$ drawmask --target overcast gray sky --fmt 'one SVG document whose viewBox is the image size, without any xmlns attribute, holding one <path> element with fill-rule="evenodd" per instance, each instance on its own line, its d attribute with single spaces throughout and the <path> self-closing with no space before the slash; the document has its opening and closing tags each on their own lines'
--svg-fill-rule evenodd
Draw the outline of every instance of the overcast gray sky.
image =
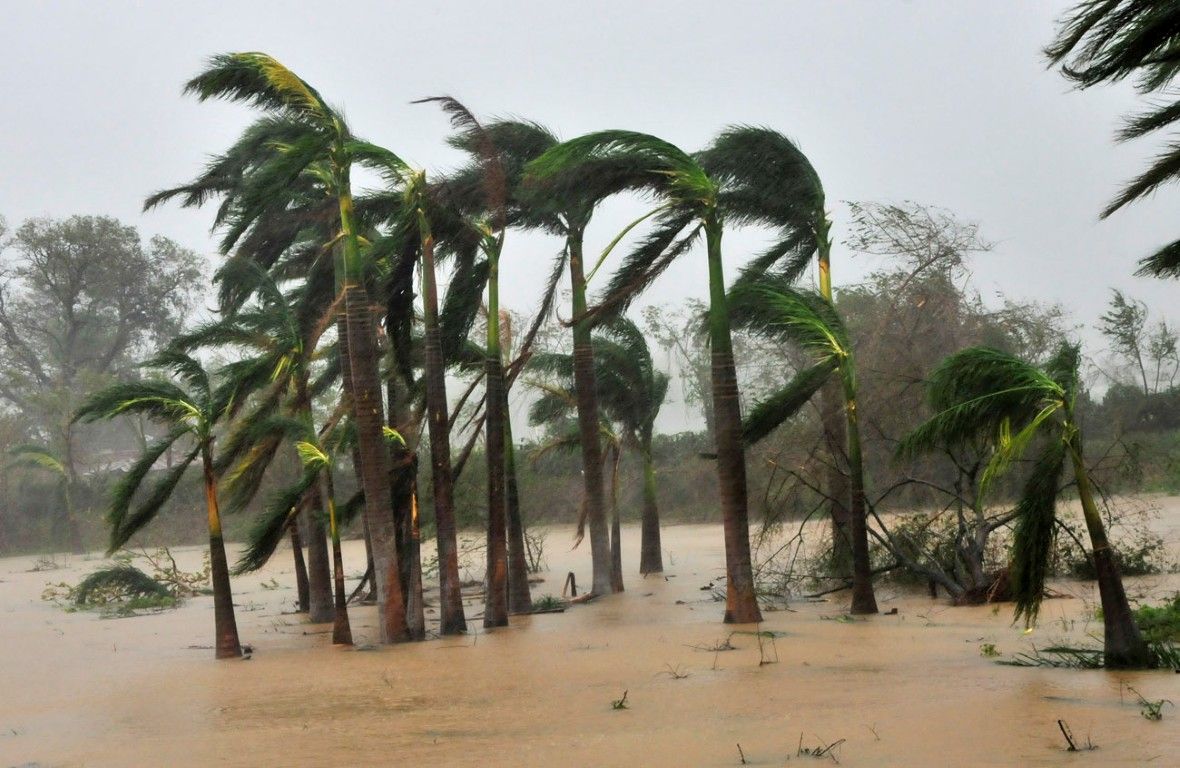
<svg viewBox="0 0 1180 768">
<path fill-rule="evenodd" d="M 702 1 L 552 2 L 190 2 L 8 2 L 0 26 L 2 120 L 0 124 L 0 213 L 13 225 L 30 216 L 102 212 L 211 254 L 210 213 L 167 207 L 141 215 L 144 195 L 194 176 L 207 155 L 227 147 L 251 118 L 244 108 L 181 97 L 181 86 L 213 52 L 262 49 L 280 59 L 345 109 L 354 130 L 428 169 L 446 169 L 456 158 L 442 143 L 448 124 L 435 107 L 408 105 L 411 99 L 448 92 L 482 116 L 516 114 L 547 124 L 565 138 L 600 128 L 624 127 L 652 133 L 696 150 L 727 123 L 765 123 L 799 141 L 823 178 L 839 234 L 844 200 L 915 201 L 940 205 L 981 224 L 981 232 L 998 246 L 972 265 L 982 294 L 1062 302 L 1080 323 L 1092 324 L 1116 286 L 1176 321 L 1180 285 L 1131 277 L 1136 260 L 1155 246 L 1180 235 L 1172 190 L 1099 222 L 1096 212 L 1159 145 L 1151 140 L 1119 147 L 1110 139 L 1120 117 L 1139 102 L 1127 86 L 1074 92 L 1059 74 L 1046 70 L 1039 50 L 1053 37 L 1054 21 L 1071 3 L 1060 0 L 729 2 Z M 518 237 L 504 267 L 508 307 L 530 308 L 556 241 Z M 699 257 L 679 264 L 657 283 L 649 302 L 704 296 L 704 263 Z M 639 204 L 622 200 L 607 209 L 589 239 L 602 244 Z M 745 234 L 726 240 L 731 275 L 757 240 Z M 835 254 L 835 282 L 854 281 L 870 265 Z"/>
</svg>

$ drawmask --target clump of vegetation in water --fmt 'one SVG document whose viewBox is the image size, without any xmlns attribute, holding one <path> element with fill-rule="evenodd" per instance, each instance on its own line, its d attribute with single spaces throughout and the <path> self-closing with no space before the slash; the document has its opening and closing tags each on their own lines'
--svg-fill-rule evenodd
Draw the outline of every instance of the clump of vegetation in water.
<svg viewBox="0 0 1180 768">
<path fill-rule="evenodd" d="M 556 612 L 564 611 L 568 604 L 566 600 L 550 595 L 545 595 L 533 601 L 533 613 Z"/>
<path fill-rule="evenodd" d="M 993 658 L 1001 656 L 1002 652 L 998 650 L 994 643 L 984 643 L 980 645 L 980 654 L 985 657 L 989 658 Z"/>
<path fill-rule="evenodd" d="M 1151 642 L 1157 643 L 1180 642 L 1180 591 L 1170 601 L 1158 606 L 1142 606 L 1136 609 L 1135 614 L 1136 620 L 1146 639 Z"/>
<path fill-rule="evenodd" d="M 1136 689 L 1128 685 L 1127 690 L 1135 694 L 1139 701 L 1141 714 L 1145 719 L 1155 722 L 1161 721 L 1163 716 L 1162 711 L 1164 704 L 1174 705 L 1172 701 L 1167 699 L 1150 700 L 1145 697 Z"/>
<path fill-rule="evenodd" d="M 201 570 L 193 572 L 181 571 L 167 547 L 151 553 L 145 552 L 139 554 L 152 571 L 150 575 L 131 563 L 137 556 L 131 553 L 122 553 L 115 558 L 116 563 L 93 572 L 76 585 L 63 582 L 49 584 L 42 594 L 42 599 L 62 604 L 68 610 L 97 610 L 105 617 L 124 617 L 157 612 L 177 607 L 183 598 L 206 592 L 209 580 L 210 566 L 207 556 Z"/>
</svg>

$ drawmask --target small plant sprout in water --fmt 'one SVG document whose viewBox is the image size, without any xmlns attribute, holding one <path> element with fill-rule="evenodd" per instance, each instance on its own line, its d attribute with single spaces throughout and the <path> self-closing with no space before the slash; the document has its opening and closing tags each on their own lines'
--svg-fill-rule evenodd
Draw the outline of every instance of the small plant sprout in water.
<svg viewBox="0 0 1180 768">
<path fill-rule="evenodd" d="M 611 701 L 611 708 L 614 710 L 624 710 L 629 708 L 627 701 L 629 691 L 625 690 L 621 698 Z"/>
<path fill-rule="evenodd" d="M 994 643 L 982 643 L 979 648 L 981 656 L 988 658 L 993 658 L 1001 656 L 1002 652 L 998 650 Z"/>
<path fill-rule="evenodd" d="M 1125 685 L 1126 689 L 1135 695 L 1138 699 L 1141 715 L 1146 719 L 1153 722 L 1157 722 L 1163 719 L 1163 715 L 1162 711 L 1165 704 L 1174 706 L 1173 701 L 1166 699 L 1150 700 L 1143 696 L 1140 692 L 1130 685 Z"/>
<path fill-rule="evenodd" d="M 691 673 L 687 671 L 683 664 L 678 664 L 674 667 L 669 663 L 665 663 L 665 669 L 656 674 L 666 675 L 675 680 L 680 680 L 689 677 Z"/>
<path fill-rule="evenodd" d="M 828 744 L 817 738 L 817 746 L 804 746 L 803 741 L 803 735 L 801 732 L 796 754 L 796 757 L 810 757 L 820 759 L 829 759 L 836 764 L 840 764 L 836 754 L 837 748 L 846 741 L 843 738 Z"/>
</svg>

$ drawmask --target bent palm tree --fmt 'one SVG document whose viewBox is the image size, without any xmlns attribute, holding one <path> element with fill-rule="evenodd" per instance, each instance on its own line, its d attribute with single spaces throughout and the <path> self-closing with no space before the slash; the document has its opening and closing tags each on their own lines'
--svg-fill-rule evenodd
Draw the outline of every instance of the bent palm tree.
<svg viewBox="0 0 1180 768">
<path fill-rule="evenodd" d="M 598 180 L 603 196 L 628 189 L 644 190 L 662 197 L 663 203 L 617 235 L 612 246 L 641 221 L 656 216 L 657 228 L 630 254 L 611 281 L 599 312 L 619 312 L 670 263 L 687 251 L 703 232 L 706 242 L 709 294 L 708 328 L 712 352 L 712 390 L 716 427 L 716 448 L 727 565 L 727 589 L 726 622 L 747 623 L 760 621 L 750 556 L 745 455 L 741 440 L 741 415 L 722 260 L 723 211 L 719 203 L 719 184 L 691 157 L 672 144 L 647 134 L 616 130 L 590 134 L 559 145 L 530 164 L 530 172 L 542 186 L 556 190 L 575 189 L 594 181 L 607 168 L 617 171 Z M 575 308 L 574 322 L 588 322 L 592 319 L 585 306 Z"/>
<path fill-rule="evenodd" d="M 1076 4 L 1060 22 L 1057 37 L 1045 50 L 1051 64 L 1061 66 L 1063 74 L 1082 89 L 1135 77 L 1135 89 L 1142 94 L 1176 95 L 1170 89 L 1180 69 L 1180 59 L 1175 55 L 1180 43 L 1180 5 L 1169 0 L 1086 0 Z M 1149 168 L 1126 185 L 1101 214 L 1104 219 L 1126 205 L 1149 195 L 1163 185 L 1180 180 L 1180 143 L 1173 141 L 1152 163 Z M 1115 137 L 1120 141 L 1127 141 L 1175 126 L 1180 119 L 1180 100 L 1173 98 L 1129 119 Z M 1180 240 L 1176 240 L 1141 260 L 1137 274 L 1161 277 L 1180 277 Z"/>
<path fill-rule="evenodd" d="M 1149 667 L 1155 660 L 1136 625 L 1094 495 L 1092 483 L 1084 459 L 1082 434 L 1075 410 L 1080 389 L 1079 372 L 1080 352 L 1076 345 L 1063 343 L 1049 362 L 1040 368 L 1006 353 L 986 347 L 972 347 L 948 357 L 930 375 L 928 395 L 936 414 L 904 439 L 898 453 L 910 456 L 946 445 L 960 445 L 980 436 L 991 441 L 995 450 L 983 477 L 984 486 L 1020 458 L 1038 435 L 1045 443 L 1016 508 L 1018 517 L 1012 545 L 1012 581 L 1016 604 L 1016 617 L 1034 623 L 1041 602 L 1055 528 L 1060 479 L 1067 461 L 1072 467 L 1091 544 L 1103 612 L 1105 665 L 1112 668 Z"/>
<path fill-rule="evenodd" d="M 767 227 L 776 231 L 770 245 L 747 265 L 736 283 L 769 275 L 787 285 L 799 279 L 814 258 L 817 266 L 819 293 L 831 304 L 833 300 L 831 273 L 831 223 L 827 215 L 825 192 L 817 171 L 796 144 L 779 132 L 756 126 L 732 126 L 723 131 L 699 157 L 701 164 L 721 185 L 720 201 L 728 221 Z M 837 570 L 847 570 L 852 560 L 851 485 L 840 465 L 847 459 L 847 437 L 840 386 L 834 379 L 821 393 L 821 422 L 832 459 L 828 464 L 826 483 L 832 527 L 832 562 Z"/>
<path fill-rule="evenodd" d="M 346 374 L 358 436 L 358 452 L 365 499 L 365 517 L 374 547 L 380 635 L 384 643 L 408 639 L 404 597 L 401 586 L 391 507 L 389 458 L 382 434 L 384 424 L 374 322 L 367 293 L 350 180 L 352 162 L 369 158 L 387 159 L 389 152 L 353 137 L 340 113 L 329 106 L 314 88 L 269 55 L 255 52 L 213 56 L 208 68 L 185 86 L 202 101 L 215 98 L 244 102 L 284 120 L 291 134 L 257 176 L 244 206 L 265 207 L 272 198 L 279 197 L 309 169 L 316 169 L 336 198 L 340 231 L 337 246 L 337 282 L 344 309 L 342 346 L 347 349 L 348 363 Z"/>
<path fill-rule="evenodd" d="M 835 380 L 841 387 L 847 438 L 851 487 L 849 528 L 853 564 L 851 614 L 870 614 L 878 612 L 871 581 L 866 514 L 864 469 L 861 447 L 857 401 L 857 378 L 852 344 L 842 320 L 830 302 L 822 295 L 792 288 L 780 280 L 764 278 L 742 282 L 731 291 L 730 298 L 735 325 L 771 338 L 796 344 L 811 357 L 812 365 L 801 371 L 781 390 L 757 405 L 748 416 L 743 428 L 747 443 L 758 441 L 795 414 L 830 381 Z"/>
<path fill-rule="evenodd" d="M 73 490 L 69 470 L 59 457 L 50 449 L 40 445 L 27 444 L 13 447 L 9 452 L 10 459 L 5 468 L 21 467 L 42 471 L 58 479 L 63 501 L 62 511 L 65 530 L 63 532 L 74 554 L 82 554 L 85 550 L 74 509 Z"/>
<path fill-rule="evenodd" d="M 240 657 L 241 649 L 236 625 L 218 502 L 213 450 L 214 429 L 236 395 L 231 386 L 213 387 L 208 374 L 196 360 L 178 351 L 164 351 L 149 362 L 149 366 L 171 372 L 176 381 L 161 378 L 114 385 L 92 394 L 75 413 L 73 421 L 92 422 L 128 414 L 139 414 L 165 425 L 169 430 L 166 436 L 149 446 L 114 487 L 107 518 L 111 528 L 109 551 L 116 551 L 154 518 L 175 490 L 188 467 L 200 458 L 205 491 L 214 605 L 216 658 Z M 139 490 L 157 462 L 178 442 L 191 444 L 185 456 L 159 479 L 146 495 L 136 501 Z"/>
</svg>

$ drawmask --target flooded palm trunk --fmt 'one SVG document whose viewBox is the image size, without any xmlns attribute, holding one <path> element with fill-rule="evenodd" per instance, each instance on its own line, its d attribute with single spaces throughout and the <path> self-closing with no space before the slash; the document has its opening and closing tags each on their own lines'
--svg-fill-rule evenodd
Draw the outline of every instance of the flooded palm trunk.
<svg viewBox="0 0 1180 768">
<path fill-rule="evenodd" d="M 724 529 L 727 581 L 725 623 L 756 623 L 762 620 L 756 597 L 749 538 L 746 465 L 742 437 L 742 419 L 722 265 L 720 221 L 710 217 L 706 222 L 710 292 L 709 327 L 712 352 L 712 395 L 716 435 L 717 468 Z"/>
<path fill-rule="evenodd" d="M 318 482 L 312 486 L 305 498 L 306 510 L 303 518 L 306 526 L 307 574 L 309 597 L 309 618 L 311 622 L 321 623 L 332 621 L 334 613 L 331 564 L 326 533 L 322 521 L 324 517 L 322 498 Z"/>
<path fill-rule="evenodd" d="M 592 563 L 592 593 L 600 595 L 610 594 L 614 590 L 611 575 L 611 549 L 605 514 L 599 415 L 594 368 L 591 327 L 583 317 L 587 310 L 586 283 L 584 271 L 581 236 L 579 232 L 571 234 L 567 241 L 572 290 L 573 318 L 573 345 L 574 379 L 582 463 L 584 512 L 588 522 Z"/>
<path fill-rule="evenodd" d="M 1155 656 L 1142 636 L 1130 607 L 1120 573 L 1106 534 L 1105 528 L 1095 501 L 1088 473 L 1081 458 L 1080 449 L 1071 445 L 1070 453 L 1074 469 L 1084 518 L 1092 544 L 1092 553 L 1103 613 L 1104 635 L 1104 663 L 1107 668 L 1147 668 L 1155 666 Z"/>
<path fill-rule="evenodd" d="M 383 433 L 384 420 L 377 370 L 372 311 L 366 292 L 359 285 L 349 284 L 344 287 L 344 322 L 349 366 L 347 379 L 350 384 L 353 416 L 357 431 L 357 452 L 365 501 L 365 517 L 372 545 L 374 570 L 373 577 L 377 599 L 380 639 L 384 642 L 397 642 L 407 639 L 404 598 L 401 587 L 393 522 L 390 512 L 390 493 L 388 471 L 388 454 Z"/>
<path fill-rule="evenodd" d="M 289 524 L 289 534 L 293 558 L 297 598 L 297 612 L 304 613 L 309 612 L 310 592 L 307 569 L 305 562 L 299 523 L 299 515 L 295 515 Z"/>
<path fill-rule="evenodd" d="M 611 491 L 610 495 L 611 513 L 611 572 L 612 588 L 614 592 L 624 592 L 622 561 L 622 549 L 620 516 L 618 500 L 619 467 L 621 456 L 621 449 L 617 442 L 610 446 L 608 453 L 611 461 Z"/>
<path fill-rule="evenodd" d="M 217 500 L 216 481 L 208 445 L 204 445 L 201 450 L 202 464 L 208 519 L 211 578 L 214 601 L 215 635 L 215 657 L 220 659 L 241 657 L 242 653 L 237 629 L 228 567 Z"/>
<path fill-rule="evenodd" d="M 511 415 L 507 408 L 507 391 L 505 391 L 505 474 L 508 541 L 508 590 L 509 610 L 510 614 L 527 614 L 533 610 L 528 575 L 528 563 L 524 524 L 520 505 L 515 456 L 511 424 Z"/>
<path fill-rule="evenodd" d="M 318 482 L 313 486 L 317 493 L 324 492 L 328 512 L 329 532 L 332 544 L 333 588 L 334 607 L 332 639 L 333 644 L 342 645 L 353 645 L 353 640 L 347 606 L 347 599 L 340 534 L 335 502 L 335 491 L 331 467 L 324 471 L 322 489 Z"/>
<path fill-rule="evenodd" d="M 660 525 L 656 491 L 656 478 L 651 446 L 649 439 L 642 448 L 644 477 L 643 488 L 643 504 L 641 528 L 641 547 L 640 574 L 659 573 L 663 571 Z"/>
<path fill-rule="evenodd" d="M 486 592 L 483 624 L 485 628 L 508 625 L 508 576 L 504 463 L 504 377 L 497 343 L 495 349 L 489 349 L 486 361 L 486 448 L 488 467 L 487 499 L 488 503 Z M 495 303 L 489 299 L 489 317 L 496 317 L 491 313 Z M 489 320 L 489 328 L 496 324 L 495 320 Z"/>
</svg>

